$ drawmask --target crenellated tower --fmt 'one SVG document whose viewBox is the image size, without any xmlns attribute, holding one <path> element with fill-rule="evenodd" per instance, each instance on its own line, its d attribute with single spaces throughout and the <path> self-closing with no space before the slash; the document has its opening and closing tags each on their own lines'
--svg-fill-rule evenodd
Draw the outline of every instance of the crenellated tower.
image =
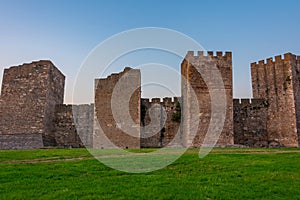
<svg viewBox="0 0 300 200">
<path fill-rule="evenodd" d="M 233 136 L 233 112 L 232 89 L 232 53 L 230 52 L 222 53 L 224 52 L 216 52 L 216 56 L 212 51 L 208 51 L 206 56 L 201 50 L 195 56 L 193 51 L 189 51 L 186 56 L 181 65 L 182 83 L 181 91 L 182 89 L 183 113 L 183 121 L 184 125 L 183 129 L 186 139 L 186 146 L 201 147 L 202 144 L 206 135 L 211 117 L 211 98 L 210 93 L 214 90 L 220 90 L 223 83 L 226 96 L 226 113 L 224 127 L 217 143 L 218 146 L 224 146 L 233 145 L 234 141 Z M 194 100 L 192 96 L 193 90 L 198 101 L 199 112 L 198 115 L 200 118 L 199 124 L 196 135 L 192 135 L 191 131 L 197 123 L 193 118 L 195 114 L 192 105 Z M 222 78 L 221 83 L 215 84 L 216 74 L 220 72 Z M 207 84 L 214 84 L 210 86 L 213 90 L 209 91 Z M 203 76 L 198 72 L 197 68 L 201 70 L 205 76 Z"/>
<path fill-rule="evenodd" d="M 300 129 L 300 81 L 299 83 L 300 77 L 299 73 L 300 71 L 300 58 L 290 53 L 286 53 L 283 58 L 280 56 L 275 56 L 275 60 L 269 57 L 266 61 L 262 60 L 257 63 L 251 63 L 252 87 L 253 93 L 253 97 L 256 98 L 266 99 L 268 102 L 267 134 L 268 142 L 278 146 L 294 147 L 299 145 L 299 141 L 298 141 Z"/>
</svg>

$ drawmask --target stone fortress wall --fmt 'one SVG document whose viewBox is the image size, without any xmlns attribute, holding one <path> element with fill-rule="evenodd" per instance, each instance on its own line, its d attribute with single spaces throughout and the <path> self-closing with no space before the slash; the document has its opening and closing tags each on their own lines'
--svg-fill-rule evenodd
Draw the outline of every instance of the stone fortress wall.
<svg viewBox="0 0 300 200">
<path fill-rule="evenodd" d="M 237 144 L 253 147 L 265 147 L 270 146 L 275 144 L 269 142 L 267 131 L 267 121 L 268 117 L 267 112 L 269 104 L 265 99 L 233 99 L 233 114 L 234 136 L 234 143 Z"/>
<path fill-rule="evenodd" d="M 95 79 L 95 104 L 94 108 L 95 118 L 94 124 L 93 147 L 96 148 L 114 148 L 114 145 L 121 148 L 140 148 L 140 111 L 141 103 L 140 105 L 141 97 L 141 77 L 140 70 L 126 67 L 122 73 L 109 75 L 107 78 Z M 129 108 L 129 113 L 136 127 L 127 127 L 131 125 L 122 122 L 116 121 L 112 111 L 112 103 L 113 93 L 116 88 L 116 84 L 120 81 L 122 81 L 119 88 L 117 92 L 117 98 L 122 102 L 113 108 L 119 108 L 123 106 Z M 128 88 L 133 87 L 131 86 L 136 86 L 136 89 L 128 100 L 125 96 L 129 93 Z M 130 135 L 123 131 L 126 126 L 130 131 L 130 133 L 135 135 Z M 123 119 L 130 117 L 125 115 L 126 116 L 119 116 Z M 120 115 L 127 114 L 123 112 L 119 112 Z M 106 137 L 114 144 L 113 145 L 105 138 Z M 126 102 L 127 99 L 129 102 L 129 106 Z"/>
<path fill-rule="evenodd" d="M 268 141 L 278 143 L 278 145 L 287 146 L 298 146 L 299 144 L 298 137 L 299 139 L 300 111 L 300 82 L 299 84 L 300 76 L 300 58 L 290 53 L 286 53 L 283 58 L 280 56 L 276 56 L 274 60 L 271 58 L 267 59 L 266 61 L 262 60 L 257 63 L 252 63 L 251 66 L 252 81 L 253 97 L 267 100 L 269 104 L 267 111 L 268 115 L 267 122 L 267 127 Z"/>
<path fill-rule="evenodd" d="M 234 141 L 233 136 L 233 119 L 232 84 L 232 53 L 230 52 L 220 52 L 216 52 L 216 56 L 212 51 L 207 52 L 206 57 L 202 51 L 198 51 L 196 56 L 193 51 L 189 51 L 186 56 L 181 65 L 181 72 L 184 79 L 182 82 L 182 90 L 183 104 L 185 112 L 184 116 L 184 126 L 187 127 L 185 131 L 187 136 L 187 145 L 194 147 L 200 147 L 203 143 L 206 134 L 208 130 L 211 117 L 211 99 L 210 92 L 215 92 L 212 90 L 219 90 L 223 87 L 219 84 L 223 84 L 226 96 L 226 115 L 223 129 L 217 143 L 218 146 L 224 146 L 233 145 Z M 191 90 L 195 92 L 199 107 L 200 117 L 198 129 L 196 135 L 189 133 L 191 129 L 189 125 L 193 123 L 191 120 L 193 118 L 188 116 L 194 115 L 194 109 L 191 108 L 192 102 L 196 100 L 192 97 Z M 217 72 L 219 71 L 222 79 L 221 82 L 215 81 Z M 209 91 L 208 85 L 209 83 L 211 91 Z M 201 74 L 206 75 L 205 79 Z M 188 84 L 190 85 L 191 89 L 189 89 Z"/>
<path fill-rule="evenodd" d="M 55 117 L 53 122 L 54 124 L 54 132 L 57 146 L 62 147 L 81 147 L 85 146 L 88 147 L 92 147 L 93 143 L 93 136 L 94 110 L 94 104 L 72 105 L 58 104 L 55 108 Z"/>
<path fill-rule="evenodd" d="M 4 70 L 4 75 L 3 75 L 0 106 L 0 149 L 13 148 L 22 148 L 50 146 L 56 145 L 55 138 L 53 133 L 54 127 L 52 122 L 55 115 L 55 104 L 63 104 L 65 77 L 50 61 L 40 61 L 13 67 Z"/>
<path fill-rule="evenodd" d="M 181 134 L 180 124 L 181 120 L 181 100 L 179 97 L 169 98 L 167 97 L 162 100 L 159 98 L 145 99 L 141 99 L 141 148 L 159 147 L 163 147 L 171 145 L 171 147 L 181 147 L 185 144 L 182 143 L 182 137 L 178 140 L 175 136 L 178 132 Z M 150 125 L 152 122 L 153 126 Z"/>
<path fill-rule="evenodd" d="M 240 100 L 232 98 L 232 52 L 218 53 L 209 52 L 205 55 L 199 51 L 196 56 L 193 52 L 188 52 L 181 65 L 182 81 L 182 97 L 145 99 L 141 99 L 141 76 L 139 70 L 128 68 L 118 74 L 113 74 L 108 77 L 95 80 L 95 103 L 88 105 L 67 105 L 63 104 L 65 76 L 49 61 L 40 61 L 9 68 L 4 71 L 0 103 L 0 149 L 17 149 L 40 148 L 47 146 L 103 148 L 115 148 L 104 138 L 108 138 L 117 146 L 123 148 L 178 147 L 190 146 L 195 147 L 201 147 L 210 121 L 211 102 L 210 95 L 205 78 L 214 78 L 215 71 L 210 66 L 214 66 L 219 70 L 223 80 L 226 97 L 226 114 L 225 123 L 220 137 L 216 146 L 227 146 L 240 145 L 254 147 L 299 147 L 300 143 L 300 74 L 300 57 L 289 53 L 281 56 L 251 64 L 253 99 L 244 99 Z M 113 91 L 117 83 L 123 77 L 123 87 L 117 92 L 117 96 L 121 99 L 126 96 L 126 90 L 133 82 L 136 87 L 129 100 L 129 112 L 134 124 L 130 125 L 135 135 L 128 135 L 121 128 L 127 126 L 115 120 L 111 108 L 111 102 Z M 200 120 L 196 135 L 192 136 L 188 131 L 194 125 L 192 121 L 193 116 L 191 104 L 192 96 L 190 89 L 186 87 L 187 81 L 195 92 L 198 103 Z M 208 77 L 202 77 L 197 71 L 200 67 Z M 213 89 L 218 90 L 219 85 L 213 85 Z"/>
</svg>

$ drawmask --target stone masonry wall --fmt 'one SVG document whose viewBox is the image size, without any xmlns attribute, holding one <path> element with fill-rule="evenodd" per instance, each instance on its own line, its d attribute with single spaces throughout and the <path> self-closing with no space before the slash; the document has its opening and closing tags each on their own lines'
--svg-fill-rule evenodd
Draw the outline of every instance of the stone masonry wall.
<svg viewBox="0 0 300 200">
<path fill-rule="evenodd" d="M 83 146 L 97 148 L 114 148 L 115 146 L 123 148 L 160 147 L 170 146 L 175 147 L 189 146 L 194 147 L 201 147 L 207 132 L 211 116 L 211 105 L 210 92 L 207 85 L 212 83 L 216 73 L 220 71 L 224 84 L 227 104 L 225 122 L 221 135 L 216 146 L 230 146 L 234 144 L 256 147 L 300 147 L 300 57 L 289 53 L 285 54 L 283 58 L 279 56 L 251 64 L 253 98 L 251 102 L 245 99 L 240 100 L 232 100 L 232 52 L 221 53 L 207 52 L 207 57 L 200 51 L 197 56 L 192 52 L 188 52 L 181 65 L 182 81 L 182 98 L 174 97 L 174 101 L 170 98 L 158 99 L 141 99 L 141 75 L 139 70 L 128 68 L 118 74 L 113 74 L 105 78 L 95 80 L 95 104 L 87 105 L 63 105 L 65 76 L 49 61 L 40 61 L 13 67 L 4 70 L 2 87 L 0 98 L 0 149 L 17 149 L 40 148 L 45 146 L 78 147 Z M 115 93 L 118 101 L 114 107 L 120 112 L 121 121 L 117 121 L 112 110 L 112 97 Z M 193 113 L 193 105 L 192 90 L 195 91 L 200 113 Z M 193 115 L 199 116 L 200 120 L 195 136 L 190 133 L 195 124 Z M 203 77 L 198 73 L 197 67 L 206 72 L 207 77 Z M 128 90 L 132 87 L 136 88 L 128 99 Z M 213 85 L 213 91 L 220 90 L 219 85 Z M 122 110 L 124 106 L 128 108 L 129 116 Z M 115 88 L 122 79 L 122 83 L 117 91 Z M 126 123 L 128 118 L 132 119 L 133 123 Z M 210 66 L 215 66 L 219 70 L 215 71 Z M 213 80 L 207 83 L 203 79 Z M 124 130 L 129 128 L 129 133 Z M 191 88 L 186 87 L 189 83 Z M 155 125 L 149 127 L 150 123 Z"/>
<path fill-rule="evenodd" d="M 174 97 L 174 99 L 172 102 L 172 98 L 163 98 L 163 102 L 158 98 L 153 98 L 150 103 L 150 99 L 142 99 L 141 102 L 141 148 L 162 147 L 170 146 L 173 147 L 183 147 L 183 138 L 179 137 L 175 139 L 175 135 L 177 134 L 181 135 L 182 133 L 180 129 L 181 115 L 181 109 L 180 102 L 178 97 Z"/>
<path fill-rule="evenodd" d="M 298 138 L 297 129 L 299 130 L 299 113 L 300 115 L 299 108 L 299 69 L 297 63 L 299 63 L 296 56 L 289 53 L 286 53 L 283 58 L 280 56 L 276 56 L 274 61 L 271 57 L 266 62 L 262 60 L 257 63 L 251 63 L 251 69 L 252 81 L 253 97 L 265 99 L 269 102 L 267 127 L 268 131 L 268 140 L 275 142 L 280 146 L 284 146 L 291 147 L 298 146 Z M 298 121 L 298 127 L 296 126 Z"/>
<path fill-rule="evenodd" d="M 234 135 L 234 143 L 236 144 L 243 145 L 251 147 L 267 147 L 277 145 L 277 144 L 273 142 L 268 140 L 267 127 L 267 118 L 268 120 L 267 110 L 269 105 L 267 101 L 263 99 L 234 99 L 233 101 Z"/>
<path fill-rule="evenodd" d="M 298 147 L 300 147 L 300 56 L 295 57 L 295 56 L 292 55 L 291 58 L 291 65 L 296 67 L 292 67 L 292 73 L 293 75 L 292 80 L 294 95 L 295 106 L 296 112 L 296 119 L 297 129 L 298 143 Z"/>
<path fill-rule="evenodd" d="M 215 66 L 220 71 L 223 81 L 225 89 L 227 106 L 224 127 L 217 143 L 218 146 L 222 146 L 233 145 L 234 141 L 233 136 L 233 117 L 232 86 L 232 52 L 226 52 L 223 56 L 223 52 L 217 52 L 214 57 L 213 52 L 207 52 L 208 56 L 204 56 L 202 52 L 198 52 L 198 55 L 194 55 L 194 52 L 188 52 L 181 65 L 181 72 L 184 79 L 182 79 L 182 89 L 184 125 L 184 130 L 187 143 L 186 146 L 201 147 L 208 129 L 208 126 L 210 122 L 211 114 L 211 104 L 210 93 L 206 84 L 203 78 L 196 68 L 197 66 L 207 73 L 207 78 L 211 84 L 215 77 L 216 72 L 210 66 Z M 200 119 L 197 134 L 193 136 L 190 132 L 192 126 L 195 126 L 191 120 L 192 118 L 191 114 L 193 110 L 190 106 L 192 101 L 193 101 L 190 89 L 188 89 L 187 84 L 190 84 L 192 90 L 194 90 L 197 97 L 199 108 L 199 115 Z M 217 91 L 221 88 L 217 85 L 212 85 L 212 88 Z"/>
<path fill-rule="evenodd" d="M 30 149 L 41 148 L 43 147 L 43 143 L 42 136 L 41 134 L 1 134 L 0 137 L 0 148 L 1 150 L 20 149 Z"/>
<path fill-rule="evenodd" d="M 26 135 L 41 134 L 43 138 L 43 144 L 37 146 L 48 145 L 55 145 L 55 140 L 52 134 L 53 128 L 54 128 L 52 123 L 54 116 L 55 104 L 63 104 L 64 90 L 64 82 L 65 78 L 63 74 L 55 67 L 51 61 L 39 61 L 28 64 L 24 64 L 20 66 L 13 67 L 4 70 L 2 85 L 0 107 L 0 144 L 2 140 L 1 137 L 8 138 L 4 135 L 25 135 L 21 137 L 26 137 Z M 19 140 L 15 140 L 17 146 L 21 146 L 17 144 Z"/>
<path fill-rule="evenodd" d="M 113 74 L 106 78 L 95 80 L 95 111 L 94 109 L 95 116 L 94 127 L 93 148 L 113 148 L 116 146 L 122 148 L 140 148 L 140 119 L 141 83 L 141 77 L 140 70 L 137 69 L 125 68 L 124 71 L 118 74 Z M 116 96 L 121 103 L 119 105 L 115 105 L 114 109 L 127 108 L 129 109 L 129 116 L 123 112 L 117 113 L 122 116 L 121 122 L 116 121 L 112 111 L 112 96 L 114 91 L 117 93 Z M 131 97 L 127 99 L 128 89 L 134 86 L 136 88 L 131 95 Z M 120 87 L 116 92 L 116 85 L 122 79 L 121 89 Z M 132 125 L 125 122 L 130 116 L 133 121 Z M 124 128 L 130 129 L 130 133 L 124 133 Z"/>
<path fill-rule="evenodd" d="M 54 133 L 56 142 L 58 146 L 63 147 L 83 147 L 83 146 L 91 148 L 92 146 L 93 127 L 94 113 L 93 114 L 94 108 L 94 104 L 86 105 L 69 105 L 62 104 L 56 105 L 55 114 L 55 118 L 53 122 L 55 127 Z"/>
</svg>

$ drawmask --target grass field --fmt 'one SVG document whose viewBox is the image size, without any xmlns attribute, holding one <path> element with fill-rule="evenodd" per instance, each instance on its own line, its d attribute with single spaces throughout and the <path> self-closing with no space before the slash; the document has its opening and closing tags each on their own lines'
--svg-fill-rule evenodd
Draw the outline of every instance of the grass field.
<svg viewBox="0 0 300 200">
<path fill-rule="evenodd" d="M 108 168 L 92 157 L 86 149 L 45 149 L 43 150 L 7 151 L 0 151 L 0 199 L 119 199 L 300 199 L 300 149 L 215 149 L 203 159 L 199 159 L 197 149 L 190 149 L 178 160 L 164 169 L 144 174 L 131 174 Z"/>
</svg>

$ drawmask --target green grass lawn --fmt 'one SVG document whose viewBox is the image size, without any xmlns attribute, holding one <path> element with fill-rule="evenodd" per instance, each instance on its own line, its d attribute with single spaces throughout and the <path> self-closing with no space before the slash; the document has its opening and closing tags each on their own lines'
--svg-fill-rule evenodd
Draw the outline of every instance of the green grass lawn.
<svg viewBox="0 0 300 200">
<path fill-rule="evenodd" d="M 51 149 L 16 151 L 0 151 L 0 199 L 128 199 L 300 199 L 300 149 L 227 149 L 214 149 L 209 155 L 202 159 L 198 158 L 198 149 L 190 149 L 178 160 L 164 169 L 144 174 L 131 174 L 108 168 L 92 157 L 86 149 Z"/>
</svg>

